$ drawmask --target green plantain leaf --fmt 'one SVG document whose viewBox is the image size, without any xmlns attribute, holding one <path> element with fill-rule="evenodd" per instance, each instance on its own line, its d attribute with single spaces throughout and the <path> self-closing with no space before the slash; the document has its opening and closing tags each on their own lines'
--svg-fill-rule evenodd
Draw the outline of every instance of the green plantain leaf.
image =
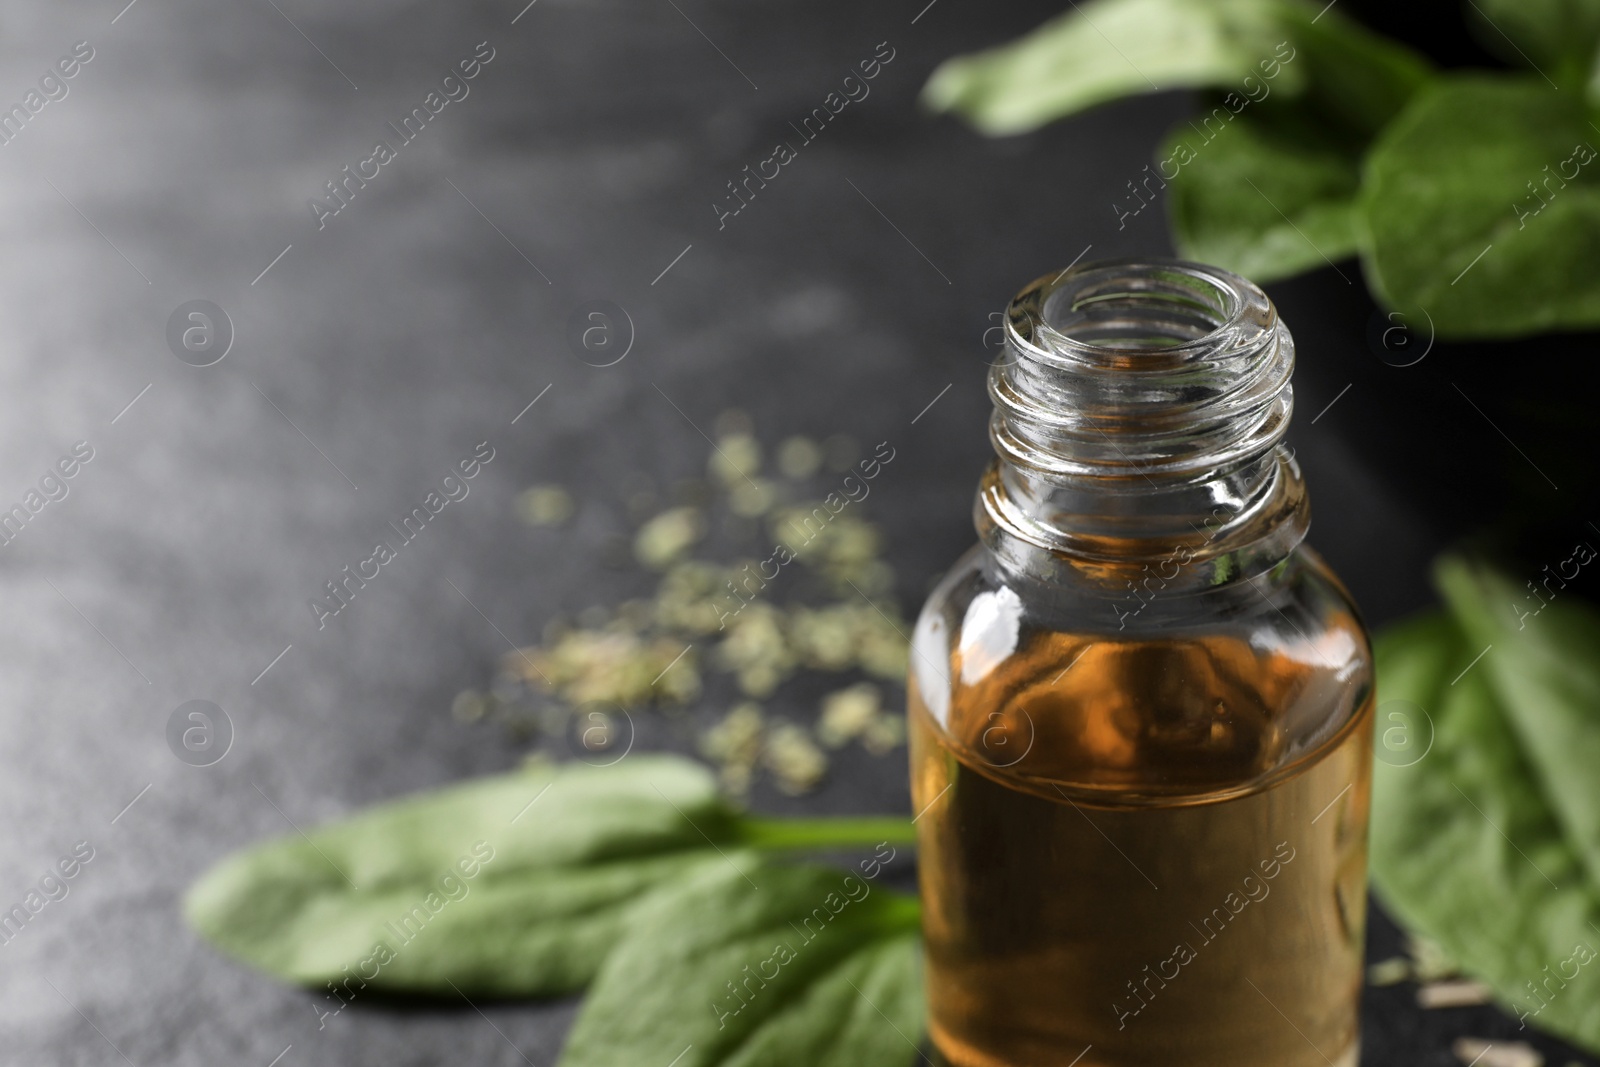
<svg viewBox="0 0 1600 1067">
<path fill-rule="evenodd" d="M 1380 36 L 1353 21 L 1338 16 L 1337 9 L 1319 4 L 1284 3 L 1280 19 L 1297 52 L 1287 65 L 1300 65 L 1307 89 L 1299 100 L 1320 124 L 1351 136 L 1359 148 L 1391 120 L 1431 77 L 1431 66 L 1424 57 L 1396 41 Z"/>
<path fill-rule="evenodd" d="M 335 983 L 342 1000 L 364 990 L 509 996 L 558 994 L 583 987 L 621 936 L 629 909 L 654 890 L 751 851 L 833 849 L 912 840 L 915 832 L 905 818 L 762 819 L 737 813 L 720 799 L 713 778 L 703 766 L 677 757 L 640 754 L 606 768 L 571 765 L 493 777 L 376 807 L 353 818 L 248 849 L 218 864 L 191 889 L 185 905 L 190 923 L 222 950 L 283 980 L 308 985 Z"/>
<path fill-rule="evenodd" d="M 922 98 L 933 110 L 958 110 L 980 130 L 992 135 L 1022 132 L 1105 101 L 1142 93 L 1196 87 L 1234 87 L 1248 75 L 1259 74 L 1258 63 L 1273 60 L 1275 49 L 1286 39 L 1277 18 L 1285 0 L 1088 0 L 1016 41 L 987 51 L 946 61 L 933 73 Z M 1278 85 L 1297 89 L 1302 77 L 1292 63 L 1283 67 Z"/>
<path fill-rule="evenodd" d="M 1600 1049 L 1600 927 L 1600 895 L 1586 877 L 1577 849 L 1565 835 L 1536 771 L 1507 720 L 1484 663 L 1472 663 L 1480 649 L 1451 618 L 1436 612 L 1386 630 L 1375 643 L 1382 708 L 1398 700 L 1421 707 L 1432 722 L 1431 743 L 1401 765 L 1380 759 L 1375 768 L 1371 853 L 1373 878 L 1386 904 L 1407 926 L 1439 942 L 1462 965 L 1491 984 L 1500 999 L 1523 1020 Z M 1585 790 L 1592 801 L 1596 792 L 1592 781 Z"/>
<path fill-rule="evenodd" d="M 1600 39 L 1600 3 L 1595 0 L 1463 0 L 1464 15 L 1480 40 L 1491 51 L 1507 61 L 1533 69 L 1565 88 L 1575 86 L 1586 72 Z"/>
<path fill-rule="evenodd" d="M 935 71 L 924 90 L 923 101 L 936 111 L 959 111 L 981 131 L 993 135 L 1023 132 L 1111 99 L 1172 89 L 1215 88 L 1258 100 L 1273 92 L 1289 99 L 1307 92 L 1324 119 L 1370 137 L 1429 76 L 1426 61 L 1403 46 L 1378 36 L 1330 9 L 1296 0 L 1087 0 L 1014 42 L 976 54 L 950 59 Z"/>
<path fill-rule="evenodd" d="M 1490 648 L 1482 662 L 1499 697 L 1500 707 L 1527 757 L 1537 786 L 1548 800 L 1555 818 L 1585 864 L 1590 882 L 1600 887 L 1600 617 L 1570 594 L 1563 595 L 1562 564 L 1552 564 L 1535 593 L 1488 567 L 1458 558 L 1446 558 L 1437 566 L 1437 580 L 1454 615 L 1473 645 Z M 1577 575 L 1582 557 L 1577 549 L 1565 563 L 1573 564 L 1569 578 Z"/>
<path fill-rule="evenodd" d="M 618 938 L 625 910 L 649 890 L 716 857 L 709 839 L 729 842 L 740 832 L 737 817 L 719 798 L 712 775 L 696 763 L 673 757 L 636 755 L 610 768 L 568 766 L 499 776 L 381 806 L 303 835 L 284 837 L 237 854 L 212 869 L 190 890 L 185 907 L 190 922 L 223 951 L 287 981 L 314 985 L 351 978 L 389 992 L 450 992 L 452 981 L 463 990 L 499 994 L 554 994 L 582 987 Z"/>
<path fill-rule="evenodd" d="M 1168 210 L 1177 248 L 1187 258 L 1216 264 L 1263 283 L 1349 257 L 1356 250 L 1355 207 L 1359 184 L 1358 154 L 1320 134 L 1312 124 L 1261 120 L 1244 111 L 1223 126 L 1182 124 L 1174 128 L 1158 157 L 1161 174 L 1171 173 Z M 1210 117 L 1228 114 L 1228 107 L 1219 104 Z"/>
<path fill-rule="evenodd" d="M 560 1063 L 564 1067 L 613 1067 L 620 1064 L 672 1063 L 676 1067 L 893 1067 L 915 1060 L 923 1016 L 915 898 L 875 886 L 868 878 L 816 866 L 788 866 L 738 857 L 651 896 L 631 914 L 627 934 L 603 966 L 579 1014 Z"/>
<path fill-rule="evenodd" d="M 1442 80 L 1421 93 L 1380 136 L 1367 156 L 1361 205 L 1363 260 L 1370 287 L 1389 305 L 1407 312 L 1425 311 L 1441 337 L 1497 337 L 1600 326 L 1600 166 L 1593 147 L 1600 139 L 1576 93 L 1557 93 L 1539 79 L 1465 77 Z"/>
<path fill-rule="evenodd" d="M 1263 282 L 1349 258 L 1357 249 L 1357 217 L 1362 155 L 1374 134 L 1393 118 L 1431 75 L 1422 58 L 1347 21 L 1284 3 L 1279 17 L 1295 47 L 1283 65 L 1299 67 L 1306 89 L 1294 98 L 1258 78 L 1242 90 L 1217 96 L 1200 115 L 1173 128 L 1158 157 L 1157 170 L 1172 186 L 1168 211 L 1177 247 L 1187 258 L 1216 263 Z"/>
</svg>

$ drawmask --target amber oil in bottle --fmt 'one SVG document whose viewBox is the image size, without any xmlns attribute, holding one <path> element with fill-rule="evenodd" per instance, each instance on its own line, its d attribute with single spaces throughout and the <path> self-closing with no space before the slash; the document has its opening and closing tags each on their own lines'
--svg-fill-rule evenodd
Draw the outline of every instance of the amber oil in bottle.
<svg viewBox="0 0 1600 1067">
<path fill-rule="evenodd" d="M 1029 285 L 1009 307 L 1005 357 L 990 372 L 996 462 L 980 485 L 975 513 L 981 542 L 944 579 L 917 621 L 910 675 L 910 729 L 932 1043 L 953 1067 L 1351 1067 L 1358 1058 L 1372 693 L 1370 645 L 1346 591 L 1303 540 L 1310 517 L 1298 467 L 1280 444 L 1292 406 L 1293 341 L 1265 296 L 1246 280 L 1212 268 L 1166 261 L 1083 265 Z"/>
</svg>

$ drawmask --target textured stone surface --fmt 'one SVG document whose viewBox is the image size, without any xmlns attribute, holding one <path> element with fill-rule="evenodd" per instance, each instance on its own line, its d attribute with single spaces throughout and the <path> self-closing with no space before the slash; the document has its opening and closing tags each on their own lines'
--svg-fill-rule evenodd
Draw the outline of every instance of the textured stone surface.
<svg viewBox="0 0 1600 1067">
<path fill-rule="evenodd" d="M 453 692 L 485 680 L 509 641 L 533 640 L 547 619 L 639 591 L 637 576 L 602 566 L 595 546 L 627 529 L 621 498 L 629 474 L 664 483 L 702 469 L 706 428 L 729 405 L 749 410 L 768 442 L 792 432 L 892 441 L 899 452 L 870 507 L 890 532 L 906 610 L 970 540 L 969 492 L 987 454 L 981 339 L 989 317 L 1022 282 L 1078 257 L 1165 252 L 1165 227 L 1154 208 L 1118 227 L 1110 206 L 1183 100 L 1129 101 L 1035 136 L 991 143 L 914 108 L 914 91 L 940 57 L 1021 31 L 1055 5 L 912 4 L 647 2 L 444 4 L 156 1 L 65 6 L 29 1 L 0 16 L 0 102 L 18 102 L 54 60 L 87 39 L 95 55 L 1 152 L 0 504 L 16 503 L 76 441 L 89 441 L 95 457 L 0 553 L 0 903 L 9 905 L 80 839 L 95 860 L 0 953 L 0 1059 L 17 1064 L 262 1064 L 374 1064 L 553 1062 L 573 1005 L 498 1005 L 479 1013 L 456 1004 L 346 1012 L 318 1032 L 315 996 L 282 988 L 213 955 L 179 921 L 178 894 L 228 849 L 398 794 L 510 766 L 521 752 L 497 730 L 456 726 L 446 712 Z M 1420 603 L 1431 534 L 1371 484 L 1337 434 L 1361 425 L 1356 393 L 1294 437 L 1321 509 L 1314 537 L 1379 622 Z M 497 450 L 485 473 L 324 630 L 305 603 L 484 439 Z M 306 204 L 486 40 L 495 54 L 470 87 L 320 230 Z M 884 40 L 896 53 L 863 101 L 851 105 L 722 230 L 712 204 Z M 1398 992 L 1372 998 L 1369 1064 L 1445 1062 L 1446 1035 L 1492 1027 L 1490 1012 L 1417 1014 Z M 758 791 L 758 805 L 825 811 L 905 809 L 903 765 L 842 760 L 824 790 L 800 804 Z M 585 365 L 566 344 L 568 315 L 592 298 L 625 306 L 638 333 L 627 359 L 607 369 Z M 175 760 L 163 733 L 173 708 L 194 698 L 221 704 L 237 731 L 227 758 L 205 769 Z M 205 369 L 179 362 L 165 341 L 172 309 L 199 297 L 223 306 L 237 334 L 227 358 Z M 573 486 L 583 507 L 568 531 L 529 531 L 509 510 L 518 487 L 550 480 Z M 1302 412 L 1322 409 L 1346 378 L 1327 369 L 1302 388 Z M 1302 360 L 1370 359 L 1303 335 Z M 816 696 L 796 688 L 772 706 L 803 717 Z"/>
</svg>

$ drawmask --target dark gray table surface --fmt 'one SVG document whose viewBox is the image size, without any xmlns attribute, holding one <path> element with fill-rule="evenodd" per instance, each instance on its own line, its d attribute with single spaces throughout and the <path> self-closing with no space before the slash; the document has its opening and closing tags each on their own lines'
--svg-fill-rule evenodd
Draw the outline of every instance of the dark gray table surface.
<svg viewBox="0 0 1600 1067">
<path fill-rule="evenodd" d="M 0 17 L 0 103 L 20 102 L 55 60 L 86 40 L 94 56 L 1 150 L 0 507 L 16 503 L 80 440 L 95 456 L 0 552 L 0 903 L 8 906 L 80 839 L 96 857 L 0 954 L 0 1063 L 59 1064 L 551 1064 L 573 1012 L 572 1003 L 347 1011 L 319 1032 L 315 996 L 281 987 L 213 954 L 179 920 L 179 893 L 226 851 L 381 799 L 513 765 L 525 751 L 499 730 L 452 722 L 451 695 L 486 680 L 509 641 L 532 641 L 549 618 L 642 591 L 638 574 L 603 566 L 595 545 L 629 528 L 620 501 L 631 476 L 663 484 L 704 469 L 704 429 L 728 406 L 747 410 L 769 443 L 791 433 L 892 441 L 899 454 L 869 508 L 888 531 L 906 610 L 970 540 L 969 494 L 987 455 L 981 336 L 1019 285 L 1078 256 L 1167 252 L 1165 225 L 1153 209 L 1119 227 L 1111 203 L 1186 102 L 1176 95 L 1123 103 L 1033 136 L 995 142 L 917 110 L 915 92 L 941 57 L 1021 32 L 1056 4 L 716 2 L 690 0 L 437 4 L 100 0 L 9 5 Z M 1294 436 L 1320 510 L 1314 537 L 1379 622 L 1427 600 L 1421 569 L 1438 538 L 1370 484 L 1337 433 L 1360 428 L 1361 396 Z M 473 487 L 321 631 L 306 603 L 482 440 L 497 454 Z M 1421 1014 L 1398 989 L 1371 996 L 1367 1064 L 1447 1063 L 1451 1035 L 1511 1031 L 1491 1010 Z M 722 229 L 712 204 L 883 41 L 895 55 L 854 103 Z M 321 228 L 308 205 L 483 42 L 494 52 L 476 80 Z M 905 811 L 906 771 L 900 758 L 841 760 L 823 790 L 799 803 L 758 788 L 758 807 L 820 811 Z M 238 732 L 224 761 L 197 769 L 175 760 L 163 733 L 172 709 L 191 698 L 218 702 Z M 600 369 L 578 359 L 565 339 L 572 310 L 598 298 L 626 307 L 637 337 L 623 362 Z M 165 339 L 173 309 L 200 297 L 222 306 L 236 334 L 225 360 L 202 369 L 178 361 Z M 530 530 L 512 515 L 514 494 L 534 481 L 571 485 L 583 506 L 567 530 Z M 771 706 L 799 718 L 813 714 L 809 694 L 785 691 Z M 1320 386 L 1300 396 L 1304 413 L 1336 398 Z"/>
</svg>

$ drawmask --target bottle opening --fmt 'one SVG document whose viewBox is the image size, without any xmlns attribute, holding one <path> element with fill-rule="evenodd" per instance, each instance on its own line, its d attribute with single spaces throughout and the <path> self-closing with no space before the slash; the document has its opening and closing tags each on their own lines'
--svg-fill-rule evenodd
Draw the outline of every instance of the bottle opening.
<svg viewBox="0 0 1600 1067">
<path fill-rule="evenodd" d="M 1069 272 L 1043 294 L 1039 325 L 1051 340 L 1071 345 L 1120 351 L 1163 350 L 1209 337 L 1234 320 L 1245 302 L 1227 281 L 1195 268 L 1146 265 L 1112 265 L 1074 274 Z"/>
<path fill-rule="evenodd" d="M 1283 526 L 1274 544 L 1262 547 L 1263 555 L 1277 552 L 1303 535 L 1304 517 L 1281 523 L 1285 514 L 1303 512 L 1303 495 L 1292 459 L 1278 450 L 1292 410 L 1293 341 L 1264 292 L 1245 279 L 1215 267 L 1176 261 L 1130 260 L 1084 264 L 1034 281 L 1013 300 L 1007 311 L 1007 360 L 991 366 L 989 390 L 996 409 L 989 428 L 999 463 L 979 493 L 979 529 L 1002 529 L 1036 547 L 1099 560 L 1160 558 L 1183 540 L 1199 537 L 1193 553 L 1220 556 L 1238 548 L 1262 524 Z"/>
<path fill-rule="evenodd" d="M 1006 434 L 1029 446 L 1019 460 L 1070 474 L 1194 474 L 1207 467 L 1224 467 L 1243 453 L 1262 455 L 1281 439 L 1290 408 L 1293 343 L 1266 295 L 1249 281 L 1218 268 L 1175 261 L 1116 261 L 1085 265 L 1035 280 L 1014 299 L 1007 311 L 1008 361 L 991 369 L 991 393 Z"/>
<path fill-rule="evenodd" d="M 1019 293 L 1008 309 L 1008 332 L 1017 357 L 1045 362 L 1125 370 L 1177 368 L 1224 359 L 1254 345 L 1277 326 L 1275 311 L 1263 292 L 1247 280 L 1217 268 L 1178 261 L 1130 260 L 1088 264 L 1039 279 Z M 1132 352 L 1169 357 L 1130 365 L 1127 355 Z"/>
</svg>

